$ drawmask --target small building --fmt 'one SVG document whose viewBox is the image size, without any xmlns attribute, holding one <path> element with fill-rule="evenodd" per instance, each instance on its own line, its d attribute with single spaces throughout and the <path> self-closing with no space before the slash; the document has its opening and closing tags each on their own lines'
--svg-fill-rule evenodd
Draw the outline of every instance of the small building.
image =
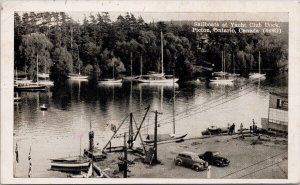
<svg viewBox="0 0 300 185">
<path fill-rule="evenodd" d="M 288 93 L 276 92 L 270 92 L 269 103 L 268 114 L 268 118 L 262 118 L 262 128 L 268 131 L 273 131 L 287 133 L 288 131 Z"/>
</svg>

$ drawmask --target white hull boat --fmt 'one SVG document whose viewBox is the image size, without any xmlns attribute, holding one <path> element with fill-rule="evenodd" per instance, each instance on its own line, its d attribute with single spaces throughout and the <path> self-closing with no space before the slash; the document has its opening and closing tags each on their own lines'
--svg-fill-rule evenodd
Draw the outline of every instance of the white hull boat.
<svg viewBox="0 0 300 185">
<path fill-rule="evenodd" d="M 173 82 L 173 79 L 159 78 L 152 78 L 146 79 L 140 78 L 136 80 L 140 83 L 144 83 L 159 84 L 171 84 L 172 86 Z M 175 78 L 174 81 L 177 82 L 178 80 L 178 78 Z"/>
<path fill-rule="evenodd" d="M 254 73 L 250 73 L 249 76 L 249 78 L 256 79 L 265 79 L 266 78 L 266 74 Z"/>
<path fill-rule="evenodd" d="M 121 84 L 122 83 L 122 79 L 104 79 L 99 81 L 98 82 L 98 83 L 103 84 Z"/>
<path fill-rule="evenodd" d="M 38 82 L 43 85 L 49 86 L 53 86 L 54 84 L 54 82 L 53 81 L 46 80 Z"/>
<path fill-rule="evenodd" d="M 211 78 L 210 83 L 221 84 L 232 84 L 234 80 L 235 79 L 229 79 L 218 77 L 216 77 L 212 79 Z"/>
<path fill-rule="evenodd" d="M 49 74 L 47 73 L 40 73 L 42 74 L 38 74 L 39 79 L 40 78 L 44 78 L 43 79 L 49 78 Z"/>
<path fill-rule="evenodd" d="M 88 76 L 77 74 L 69 74 L 68 77 L 69 79 L 80 80 L 84 79 L 88 79 Z"/>
</svg>

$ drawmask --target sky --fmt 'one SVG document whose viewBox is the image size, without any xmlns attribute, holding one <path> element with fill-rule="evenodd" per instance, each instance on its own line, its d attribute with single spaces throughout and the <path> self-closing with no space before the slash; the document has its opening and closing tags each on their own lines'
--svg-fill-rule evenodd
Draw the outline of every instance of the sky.
<svg viewBox="0 0 300 185">
<path fill-rule="evenodd" d="M 156 12 L 131 12 L 137 19 L 140 15 L 144 20 L 144 21 L 148 23 L 154 21 L 154 22 L 163 21 L 184 21 L 182 20 L 198 21 L 202 20 L 213 21 L 236 20 L 239 21 L 267 21 L 284 22 L 288 22 L 288 13 L 243 13 L 245 12 L 239 13 L 221 13 L 216 12 L 202 13 L 184 12 L 178 13 L 166 12 L 162 13 Z M 98 12 L 65 12 L 71 17 L 72 17 L 74 21 L 82 22 L 84 16 L 88 16 L 91 14 L 96 15 Z M 120 14 L 125 16 L 126 12 L 109 12 L 110 17 L 112 21 L 115 21 Z"/>
</svg>

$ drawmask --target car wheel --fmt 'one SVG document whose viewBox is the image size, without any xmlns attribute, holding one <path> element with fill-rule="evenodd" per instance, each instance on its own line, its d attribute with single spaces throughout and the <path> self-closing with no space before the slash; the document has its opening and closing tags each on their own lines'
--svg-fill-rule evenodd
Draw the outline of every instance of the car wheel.
<svg viewBox="0 0 300 185">
<path fill-rule="evenodd" d="M 182 164 L 183 163 L 179 160 L 178 159 L 175 163 L 176 165 L 181 166 Z"/>
<path fill-rule="evenodd" d="M 198 165 L 195 165 L 194 168 L 195 171 L 199 172 L 201 169 Z"/>
</svg>

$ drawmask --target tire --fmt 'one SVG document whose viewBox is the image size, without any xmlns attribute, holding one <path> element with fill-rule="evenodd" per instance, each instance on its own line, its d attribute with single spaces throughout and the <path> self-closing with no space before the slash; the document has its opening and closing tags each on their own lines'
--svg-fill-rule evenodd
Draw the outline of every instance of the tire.
<svg viewBox="0 0 300 185">
<path fill-rule="evenodd" d="M 194 168 L 194 170 L 198 172 L 202 170 L 201 169 L 198 165 L 195 165 Z"/>
<path fill-rule="evenodd" d="M 175 163 L 177 166 L 181 166 L 182 164 L 183 163 L 179 160 L 176 160 Z"/>
</svg>

